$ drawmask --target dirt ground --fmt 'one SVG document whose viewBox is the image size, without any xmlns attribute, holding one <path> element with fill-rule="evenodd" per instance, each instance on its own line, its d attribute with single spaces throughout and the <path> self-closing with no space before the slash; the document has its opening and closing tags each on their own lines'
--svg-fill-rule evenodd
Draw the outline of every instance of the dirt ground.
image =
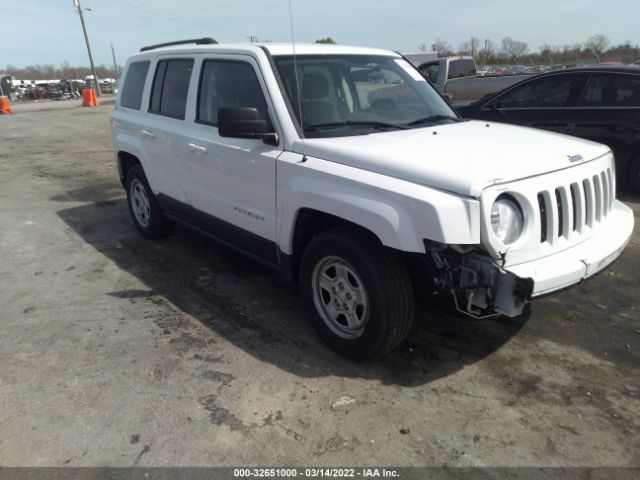
<svg viewBox="0 0 640 480">
<path fill-rule="evenodd" d="M 610 269 L 580 286 L 535 301 L 530 319 L 474 322 L 432 306 L 419 305 L 410 339 L 388 358 L 361 364 L 350 363 L 324 347 L 305 320 L 296 291 L 276 274 L 182 227 L 171 238 L 158 242 L 146 241 L 133 229 L 116 172 L 110 137 L 109 115 L 113 107 L 82 108 L 77 101 L 14 105 L 15 115 L 0 117 L 0 466 L 256 465 L 531 466 L 640 466 L 640 235 L 638 226 L 626 251 Z M 625 197 L 639 221 L 640 201 Z"/>
</svg>

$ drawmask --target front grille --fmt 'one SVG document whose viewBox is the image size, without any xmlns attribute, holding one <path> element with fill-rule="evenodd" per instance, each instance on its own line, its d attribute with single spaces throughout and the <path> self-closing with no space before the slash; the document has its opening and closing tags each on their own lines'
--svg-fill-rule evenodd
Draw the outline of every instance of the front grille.
<svg viewBox="0 0 640 480">
<path fill-rule="evenodd" d="M 593 229 L 606 218 L 612 208 L 614 190 L 611 169 L 607 168 L 599 173 L 568 185 L 561 185 L 551 189 L 540 191 L 537 196 L 538 200 L 538 212 L 540 220 L 540 243 L 549 242 L 552 246 L 561 238 L 567 240 L 576 235 L 582 235 L 589 229 Z"/>
</svg>

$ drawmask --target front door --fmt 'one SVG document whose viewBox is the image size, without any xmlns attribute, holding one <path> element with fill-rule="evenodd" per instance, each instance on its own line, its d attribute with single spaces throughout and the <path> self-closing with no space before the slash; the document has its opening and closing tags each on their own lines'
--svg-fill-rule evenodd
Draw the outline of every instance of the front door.
<svg viewBox="0 0 640 480">
<path fill-rule="evenodd" d="M 502 94 L 498 95 L 483 108 L 487 117 L 494 121 L 539 128 L 559 133 L 567 133 L 572 117 L 571 107 L 575 104 L 584 84 L 586 78 L 586 74 L 577 73 L 573 74 L 559 74 L 540 77 L 520 83 Z"/>
<path fill-rule="evenodd" d="M 269 145 L 258 139 L 226 138 L 219 136 L 217 126 L 218 107 L 256 107 L 265 118 L 269 118 L 270 104 L 258 65 L 251 57 L 240 55 L 204 55 L 200 62 L 200 74 L 197 94 L 195 118 L 191 127 L 191 137 L 186 141 L 189 175 L 189 195 L 196 212 L 204 214 L 202 219 L 211 233 L 262 258 L 272 261 L 277 260 L 276 239 L 276 160 L 283 150 L 282 146 Z"/>
</svg>

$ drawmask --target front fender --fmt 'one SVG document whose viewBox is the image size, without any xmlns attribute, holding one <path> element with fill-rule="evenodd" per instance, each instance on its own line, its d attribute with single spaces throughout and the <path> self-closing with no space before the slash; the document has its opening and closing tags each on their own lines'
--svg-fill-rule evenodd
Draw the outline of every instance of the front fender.
<svg viewBox="0 0 640 480">
<path fill-rule="evenodd" d="M 480 240 L 480 206 L 477 200 L 434 189 L 391 177 L 331 162 L 310 157 L 303 163 L 293 161 L 298 155 L 287 152 L 279 158 L 278 173 L 278 245 L 284 253 L 291 254 L 293 250 L 293 234 L 298 213 L 303 207 L 327 213 L 359 225 L 375 234 L 384 245 L 406 252 L 425 252 L 424 239 L 451 244 L 478 244 Z"/>
</svg>

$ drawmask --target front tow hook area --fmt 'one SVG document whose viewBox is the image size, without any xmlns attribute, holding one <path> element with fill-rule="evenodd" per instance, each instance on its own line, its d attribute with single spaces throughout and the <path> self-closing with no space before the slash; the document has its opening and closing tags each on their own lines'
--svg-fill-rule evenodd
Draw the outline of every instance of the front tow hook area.
<svg viewBox="0 0 640 480">
<path fill-rule="evenodd" d="M 505 270 L 495 263 L 493 259 L 479 251 L 464 252 L 449 248 L 438 251 L 430 250 L 436 275 L 434 275 L 437 284 L 444 290 L 449 290 L 453 297 L 456 309 L 462 313 L 478 319 L 503 315 L 507 317 L 516 317 L 522 315 L 530 300 L 534 289 L 534 282 L 532 278 L 523 278 Z"/>
</svg>

